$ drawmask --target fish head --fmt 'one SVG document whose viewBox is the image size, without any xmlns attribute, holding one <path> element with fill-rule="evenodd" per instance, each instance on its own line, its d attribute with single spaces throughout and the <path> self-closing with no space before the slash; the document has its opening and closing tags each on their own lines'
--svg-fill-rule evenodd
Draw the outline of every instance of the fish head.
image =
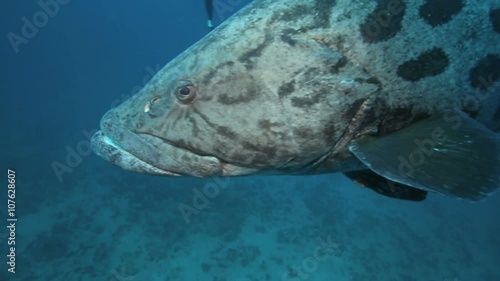
<svg viewBox="0 0 500 281">
<path fill-rule="evenodd" d="M 360 106 L 367 97 L 378 90 L 379 86 L 371 81 L 363 69 L 350 62 L 338 51 L 307 34 L 284 27 L 276 28 L 260 18 L 269 18 L 260 15 L 272 12 L 264 9 L 257 16 L 250 7 L 245 13 L 249 16 L 229 20 L 167 64 L 152 79 L 141 91 L 122 104 L 106 113 L 101 122 L 101 131 L 94 136 L 93 146 L 96 153 L 113 163 L 128 170 L 159 175 L 184 175 L 201 177 L 246 175 L 258 173 L 276 174 L 293 172 L 325 157 L 342 137 Z"/>
<path fill-rule="evenodd" d="M 138 93 L 122 104 L 108 111 L 101 120 L 101 131 L 95 134 L 93 141 L 93 148 L 96 153 L 120 167 L 133 171 L 164 175 L 185 175 L 203 177 L 222 175 L 243 175 L 274 168 L 292 159 L 296 153 L 293 149 L 293 138 L 285 112 L 273 87 L 260 77 L 256 77 L 246 69 L 244 64 L 234 62 L 233 57 L 226 54 L 209 38 L 191 48 L 169 63 Z"/>
</svg>

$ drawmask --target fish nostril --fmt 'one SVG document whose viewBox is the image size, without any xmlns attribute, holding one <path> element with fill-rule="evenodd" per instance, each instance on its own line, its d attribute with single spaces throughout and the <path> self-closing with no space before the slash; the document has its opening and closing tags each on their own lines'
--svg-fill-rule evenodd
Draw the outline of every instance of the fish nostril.
<svg viewBox="0 0 500 281">
<path fill-rule="evenodd" d="M 161 98 L 157 96 L 155 97 L 146 103 L 144 107 L 144 112 L 147 113 L 151 110 L 152 106 L 156 103 L 161 99 Z"/>
</svg>

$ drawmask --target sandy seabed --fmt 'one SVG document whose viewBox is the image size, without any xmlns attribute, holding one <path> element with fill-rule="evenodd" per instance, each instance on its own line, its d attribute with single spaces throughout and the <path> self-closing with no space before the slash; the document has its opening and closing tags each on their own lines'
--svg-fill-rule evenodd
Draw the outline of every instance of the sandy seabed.
<svg viewBox="0 0 500 281">
<path fill-rule="evenodd" d="M 384 197 L 356 185 L 340 174 L 302 177 L 285 176 L 233 178 L 216 181 L 212 179 L 166 178 L 136 174 L 120 170 L 92 156 L 60 183 L 54 183 L 54 174 L 35 181 L 20 178 L 18 185 L 31 192 L 18 196 L 18 212 L 16 274 L 10 274 L 4 268 L 0 280 L 19 280 L 26 281 L 45 280 L 166 281 L 171 280 L 202 281 L 311 280 L 359 281 L 363 280 L 406 281 L 426 280 L 431 281 L 500 280 L 498 262 L 500 254 L 499 194 L 482 203 L 474 204 L 431 193 L 423 203 L 400 201 Z"/>
</svg>

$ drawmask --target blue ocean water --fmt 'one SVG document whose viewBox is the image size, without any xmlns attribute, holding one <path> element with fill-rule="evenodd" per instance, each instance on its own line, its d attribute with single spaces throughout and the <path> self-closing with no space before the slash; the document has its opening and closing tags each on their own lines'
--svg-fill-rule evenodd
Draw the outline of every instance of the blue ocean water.
<svg viewBox="0 0 500 281">
<path fill-rule="evenodd" d="M 127 98 L 145 84 L 158 69 L 208 33 L 203 1 L 95 1 L 60 0 L 57 10 L 44 18 L 42 5 L 35 1 L 6 3 L 0 18 L 1 73 L 1 167 L 4 179 L 0 189 L 0 280 L 104 280 L 108 281 L 173 280 L 249 281 L 254 280 L 426 280 L 431 281 L 500 280 L 500 203 L 499 194 L 478 205 L 434 194 L 421 203 L 393 200 L 359 187 L 340 174 L 302 177 L 254 177 L 222 179 L 163 178 L 127 172 L 109 164 L 90 152 L 88 144 L 89 135 L 98 128 L 100 118 L 108 109 Z M 224 9 L 215 11 L 215 24 L 219 23 L 250 1 L 228 1 Z M 16 176 L 15 202 L 8 202 L 8 171 Z M 25 19 L 39 21 L 39 27 L 24 30 Z M 12 32 L 20 36 L 24 33 L 22 43 L 11 44 Z M 14 221 L 9 221 L 8 203 L 15 204 Z M 184 211 L 193 206 L 197 210 L 187 217 Z M 15 265 L 15 273 L 7 271 Z"/>
</svg>

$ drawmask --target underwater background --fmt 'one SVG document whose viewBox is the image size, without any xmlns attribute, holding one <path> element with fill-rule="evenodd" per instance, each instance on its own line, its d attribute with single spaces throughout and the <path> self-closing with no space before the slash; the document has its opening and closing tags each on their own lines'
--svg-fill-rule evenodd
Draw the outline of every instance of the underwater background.
<svg viewBox="0 0 500 281">
<path fill-rule="evenodd" d="M 431 281 L 500 280 L 500 194 L 476 204 L 433 194 L 421 203 L 394 200 L 358 186 L 340 174 L 300 177 L 251 177 L 216 179 L 168 178 L 131 173 L 111 165 L 90 152 L 89 137 L 98 128 L 100 118 L 110 108 L 125 100 L 138 90 L 165 64 L 209 32 L 203 1 L 136 1 L 58 0 L 58 8 L 44 18 L 42 5 L 36 1 L 6 1 L 1 10 L 0 24 L 1 74 L 1 117 L 0 254 L 0 280 L 102 280 L 109 281 L 178 280 L 199 281 L 308 280 L 356 281 L 361 280 L 408 281 L 425 280 Z M 220 0 L 214 11 L 214 20 L 217 25 L 250 1 Z M 8 228 L 8 169 L 15 171 L 15 232 Z M 15 241 L 15 274 L 8 271 L 12 258 L 9 241 Z M 11 44 L 12 32 L 24 38 L 18 45 Z M 40 23 L 33 29 L 25 29 L 26 21 Z M 181 212 L 187 208 L 197 210 L 188 217 Z"/>
</svg>

